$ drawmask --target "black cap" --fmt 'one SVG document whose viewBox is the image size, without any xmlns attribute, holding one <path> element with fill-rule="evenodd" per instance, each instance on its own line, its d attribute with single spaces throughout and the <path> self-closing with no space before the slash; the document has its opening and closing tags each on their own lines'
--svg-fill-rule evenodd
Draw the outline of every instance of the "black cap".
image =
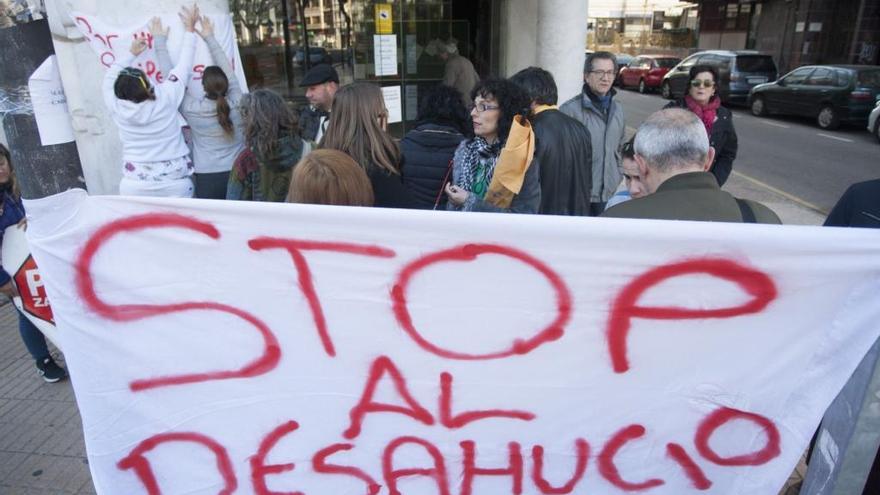
<svg viewBox="0 0 880 495">
<path fill-rule="evenodd" d="M 307 87 L 331 81 L 339 84 L 339 77 L 337 72 L 331 65 L 325 64 L 321 64 L 311 68 L 304 76 L 299 85 L 301 87 Z"/>
</svg>

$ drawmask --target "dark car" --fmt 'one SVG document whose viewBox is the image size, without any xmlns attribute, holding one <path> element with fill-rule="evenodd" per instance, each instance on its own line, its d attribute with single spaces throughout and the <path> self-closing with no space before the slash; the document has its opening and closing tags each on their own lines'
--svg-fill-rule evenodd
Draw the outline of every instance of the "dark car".
<svg viewBox="0 0 880 495">
<path fill-rule="evenodd" d="M 759 85 L 753 89 L 750 95 L 750 105 L 752 113 L 758 117 L 774 113 L 815 118 L 818 125 L 823 129 L 835 129 L 842 123 L 866 125 L 869 116 L 875 105 L 875 99 L 880 91 L 880 66 L 840 65 L 819 65 L 799 67 L 773 83 Z"/>
<path fill-rule="evenodd" d="M 776 80 L 778 74 L 776 65 L 771 56 L 761 54 L 755 51 L 734 51 L 714 50 L 696 53 L 686 58 L 664 76 L 661 87 L 663 96 L 669 99 L 682 97 L 686 94 L 690 68 L 696 65 L 707 65 L 715 67 L 719 73 L 717 93 L 724 104 L 747 104 L 750 90 L 756 85 Z"/>
<path fill-rule="evenodd" d="M 615 76 L 615 85 L 619 86 L 620 82 L 619 75 L 622 68 L 626 66 L 633 61 L 635 57 L 631 55 L 624 53 L 617 53 L 619 54 L 614 54 L 617 66 L 617 73 Z"/>
<path fill-rule="evenodd" d="M 620 86 L 624 88 L 629 87 L 638 87 L 640 93 L 645 93 L 649 91 L 660 87 L 663 77 L 668 71 L 679 63 L 681 59 L 673 57 L 658 55 L 642 55 L 637 57 L 625 67 L 621 69 L 619 77 Z"/>
<path fill-rule="evenodd" d="M 331 64 L 332 60 L 330 54 L 325 48 L 317 47 L 309 47 L 309 61 L 312 66 L 320 64 Z M 304 49 L 301 48 L 296 50 L 293 60 L 296 65 L 304 65 L 305 53 Z"/>
</svg>

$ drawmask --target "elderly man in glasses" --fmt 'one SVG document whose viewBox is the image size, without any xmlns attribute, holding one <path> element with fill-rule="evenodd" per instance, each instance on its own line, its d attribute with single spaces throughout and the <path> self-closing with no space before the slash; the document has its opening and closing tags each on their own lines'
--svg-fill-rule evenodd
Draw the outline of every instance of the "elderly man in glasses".
<svg viewBox="0 0 880 495">
<path fill-rule="evenodd" d="M 612 87 L 617 73 L 617 63 L 613 54 L 599 51 L 591 54 L 587 57 L 584 67 L 584 84 L 582 93 L 570 99 L 560 107 L 560 111 L 581 122 L 591 134 L 592 150 L 592 188 L 590 202 L 590 214 L 595 217 L 604 211 L 605 203 L 613 196 L 621 181 L 621 174 L 619 170 L 619 150 L 624 140 L 625 124 L 623 109 L 614 99 L 616 92 Z"/>
<path fill-rule="evenodd" d="M 715 150 L 711 147 L 702 121 L 691 111 L 680 109 L 665 109 L 651 115 L 638 129 L 633 146 L 639 182 L 646 196 L 613 206 L 603 213 L 604 217 L 776 224 L 781 223 L 777 215 L 767 207 L 757 202 L 739 199 L 722 190 L 713 176 L 708 171 L 715 158 Z"/>
</svg>

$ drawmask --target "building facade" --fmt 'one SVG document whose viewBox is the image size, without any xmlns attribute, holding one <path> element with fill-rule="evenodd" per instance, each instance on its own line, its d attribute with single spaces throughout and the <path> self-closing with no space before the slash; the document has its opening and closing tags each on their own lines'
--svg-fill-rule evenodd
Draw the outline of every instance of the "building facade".
<svg viewBox="0 0 880 495">
<path fill-rule="evenodd" d="M 754 49 L 774 56 L 781 72 L 786 72 L 802 65 L 834 63 L 876 65 L 880 64 L 880 3 L 875 0 L 855 0 L 843 2 L 832 0 L 751 0 L 734 2 L 729 0 L 705 0 L 700 2 L 700 31 L 698 49 Z"/>
</svg>

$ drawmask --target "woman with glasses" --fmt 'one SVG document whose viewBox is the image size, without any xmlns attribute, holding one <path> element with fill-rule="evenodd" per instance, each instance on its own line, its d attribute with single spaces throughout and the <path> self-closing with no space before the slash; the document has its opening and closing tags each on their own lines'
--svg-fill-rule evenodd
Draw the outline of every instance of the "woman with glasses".
<svg viewBox="0 0 880 495">
<path fill-rule="evenodd" d="M 521 153 L 531 140 L 532 151 L 535 143 L 531 135 L 531 127 L 525 116 L 529 111 L 530 99 L 523 89 L 508 80 L 489 79 L 479 83 L 472 92 L 473 107 L 471 113 L 474 137 L 462 142 L 454 154 L 453 162 L 452 181 L 444 187 L 448 198 L 447 209 L 461 211 L 479 211 L 525 213 L 538 213 L 541 201 L 541 194 L 539 176 L 539 164 L 527 153 Z M 508 158 L 504 163 L 501 171 L 497 168 L 503 148 Z M 516 133 L 516 142 L 508 143 L 513 128 Z"/>
<path fill-rule="evenodd" d="M 669 103 L 665 108 L 681 108 L 689 110 L 696 114 L 704 124 L 710 140 L 710 145 L 716 150 L 716 155 L 710 171 L 716 178 L 721 187 L 726 182 L 732 170 L 733 163 L 737 155 L 738 143 L 731 112 L 722 106 L 717 92 L 719 77 L 717 69 L 707 65 L 695 65 L 689 71 L 688 93 L 682 98 Z"/>
</svg>

